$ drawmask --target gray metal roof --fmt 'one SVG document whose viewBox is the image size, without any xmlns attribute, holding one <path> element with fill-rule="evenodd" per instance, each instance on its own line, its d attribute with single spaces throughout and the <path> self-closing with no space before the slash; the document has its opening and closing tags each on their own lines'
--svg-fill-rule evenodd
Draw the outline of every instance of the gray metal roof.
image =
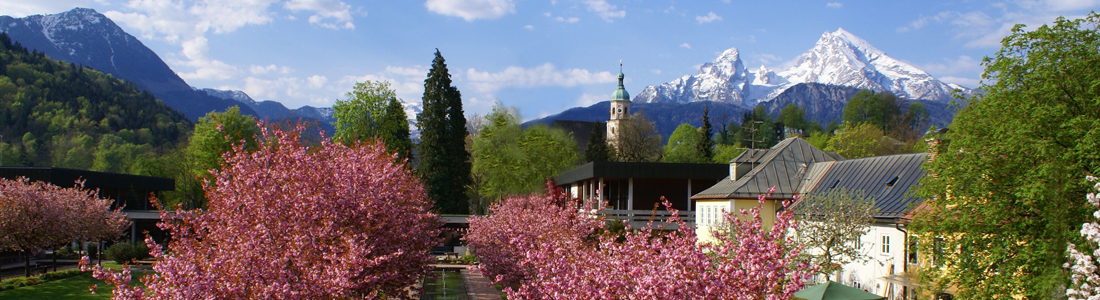
<svg viewBox="0 0 1100 300">
<path fill-rule="evenodd" d="M 756 166 L 743 176 L 734 181 L 727 176 L 715 185 L 691 197 L 693 200 L 706 199 L 752 199 L 765 192 L 773 186 L 777 188 L 770 198 L 790 199 L 799 192 L 799 185 L 813 164 L 819 162 L 835 161 L 836 157 L 818 149 L 801 138 L 787 138 L 766 151 L 756 150 L 750 150 L 734 159 L 734 163 L 752 163 Z"/>
<path fill-rule="evenodd" d="M 728 165 L 722 164 L 669 163 L 639 162 L 590 162 L 564 172 L 553 179 L 559 186 L 587 179 L 598 178 L 642 178 L 665 179 L 707 179 L 712 180 L 728 176 L 729 169 Z"/>
<path fill-rule="evenodd" d="M 899 218 L 919 203 L 920 199 L 912 196 L 910 192 L 911 187 L 916 186 L 924 173 L 920 166 L 927 160 L 927 153 L 890 155 L 840 161 L 823 162 L 815 164 L 811 167 L 808 175 L 803 179 L 799 190 L 799 194 L 823 193 L 835 188 L 843 187 L 848 190 L 860 190 L 875 201 L 875 206 L 879 211 L 875 218 L 886 219 L 892 219 Z"/>
</svg>

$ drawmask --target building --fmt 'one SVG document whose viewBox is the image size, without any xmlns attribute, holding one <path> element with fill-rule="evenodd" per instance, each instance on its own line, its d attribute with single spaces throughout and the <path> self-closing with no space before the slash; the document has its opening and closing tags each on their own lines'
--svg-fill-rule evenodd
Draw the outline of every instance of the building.
<svg viewBox="0 0 1100 300">
<path fill-rule="evenodd" d="M 690 199 L 691 195 L 715 184 L 720 179 L 727 176 L 728 168 L 722 164 L 658 163 L 646 162 L 590 162 L 564 172 L 555 178 L 555 182 L 576 197 L 582 199 L 584 207 L 599 210 L 602 215 L 612 219 L 630 220 L 633 227 L 643 227 L 654 214 L 654 208 L 658 208 L 655 221 L 664 220 L 668 215 L 663 206 L 659 207 L 661 197 L 665 197 L 688 223 L 694 222 L 694 205 Z"/>
<path fill-rule="evenodd" d="M 610 105 L 609 118 L 606 125 L 607 129 L 606 137 L 609 144 L 614 148 L 618 148 L 618 143 L 620 130 L 622 123 L 629 122 L 630 110 L 631 103 L 629 95 L 624 86 L 624 75 L 621 70 L 622 66 L 620 62 L 620 72 L 618 75 L 618 86 L 612 97 Z"/>
<path fill-rule="evenodd" d="M 799 138 L 787 138 L 770 149 L 762 150 L 749 149 L 731 162 L 729 176 L 690 198 L 696 201 L 697 234 L 701 241 L 713 240 L 711 231 L 719 228 L 724 221 L 724 213 L 760 206 L 765 225 L 770 225 L 778 211 L 782 210 L 784 200 L 797 207 L 796 197 L 842 188 L 861 191 L 874 201 L 874 207 L 878 210 L 868 233 L 861 237 L 861 250 L 871 259 L 846 265 L 834 280 L 892 299 L 912 299 L 916 294 L 914 281 L 908 272 L 918 261 L 915 248 L 905 226 L 912 217 L 912 211 L 921 202 L 909 192 L 924 174 L 920 167 L 929 157 L 924 153 L 903 154 L 847 160 L 834 153 L 822 151 Z M 756 196 L 766 193 L 773 186 L 775 190 L 762 205 Z"/>
</svg>

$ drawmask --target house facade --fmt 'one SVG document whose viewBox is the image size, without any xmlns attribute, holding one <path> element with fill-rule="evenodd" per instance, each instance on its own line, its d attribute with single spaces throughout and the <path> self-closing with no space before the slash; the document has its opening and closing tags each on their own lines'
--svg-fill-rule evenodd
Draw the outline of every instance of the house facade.
<svg viewBox="0 0 1100 300">
<path fill-rule="evenodd" d="M 784 201 L 791 200 L 792 207 L 800 204 L 796 197 L 827 192 L 834 189 L 858 190 L 873 201 L 877 211 L 869 231 L 860 238 L 861 251 L 869 259 L 846 264 L 832 279 L 847 285 L 866 290 L 891 299 L 915 299 L 917 285 L 912 275 L 918 259 L 913 240 L 905 227 L 912 216 L 911 212 L 921 201 L 910 192 L 924 174 L 920 167 L 927 159 L 927 154 L 921 153 L 892 155 L 847 160 L 837 154 L 823 151 L 798 138 L 788 138 L 768 150 L 748 150 L 730 163 L 730 175 L 709 188 L 692 196 L 696 203 L 697 234 L 702 242 L 713 240 L 711 232 L 722 227 L 724 213 L 759 206 L 766 225 L 770 225 L 777 211 L 791 208 L 782 206 Z M 756 197 L 773 187 L 775 190 L 762 205 Z"/>
</svg>

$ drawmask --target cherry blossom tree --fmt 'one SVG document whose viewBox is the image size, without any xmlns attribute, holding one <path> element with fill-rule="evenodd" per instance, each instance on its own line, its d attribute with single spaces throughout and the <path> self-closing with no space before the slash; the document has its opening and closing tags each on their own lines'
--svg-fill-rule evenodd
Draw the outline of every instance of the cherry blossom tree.
<svg viewBox="0 0 1100 300">
<path fill-rule="evenodd" d="M 225 164 L 221 171 L 215 171 L 213 184 L 203 187 L 210 201 L 206 210 L 177 210 L 173 214 L 162 209 L 159 227 L 170 233 L 172 239 L 163 247 L 146 238 L 156 262 L 151 273 L 142 278 L 145 289 L 128 286 L 129 274 L 98 267 L 84 267 L 96 277 L 115 285 L 115 299 L 190 299 L 207 298 L 230 299 L 320 299 L 369 297 L 410 298 L 416 296 L 408 289 L 429 270 L 430 248 L 435 243 L 440 224 L 420 181 L 379 142 L 347 146 L 323 139 L 318 147 L 308 147 L 300 142 L 300 124 L 294 131 L 261 129 L 263 144 L 253 152 L 237 150 L 225 155 Z"/>
<path fill-rule="evenodd" d="M 673 215 L 669 223 L 657 225 L 652 223 L 635 230 L 628 227 L 624 234 L 608 234 L 604 221 L 575 208 L 576 200 L 566 201 L 567 205 L 545 205 L 536 196 L 507 198 L 492 208 L 492 215 L 472 220 L 467 240 L 483 262 L 478 268 L 502 285 L 511 299 L 620 299 L 627 296 L 639 299 L 786 299 L 802 288 L 817 268 L 794 261 L 801 249 L 787 233 L 795 226 L 791 212 L 781 212 L 771 228 L 764 227 L 757 208 L 740 212 L 745 218 L 727 215 L 726 220 L 734 229 L 730 235 L 716 235 L 717 243 L 700 245 L 692 227 L 679 219 L 679 212 L 663 201 Z M 560 190 L 551 190 L 547 199 L 561 199 Z"/>
<path fill-rule="evenodd" d="M 48 247 L 79 240 L 105 240 L 118 238 L 129 224 L 120 208 L 111 209 L 112 200 L 98 197 L 97 191 L 83 189 L 83 181 L 78 181 L 75 187 L 65 188 L 42 182 L 32 182 L 24 177 L 14 180 L 0 179 L 0 250 L 8 249 L 22 252 L 25 259 L 25 276 L 30 276 L 30 255 Z"/>
<path fill-rule="evenodd" d="M 1066 290 L 1066 294 L 1070 300 L 1085 299 L 1091 300 L 1100 299 L 1100 268 L 1097 267 L 1097 263 L 1100 258 L 1100 224 L 1095 220 L 1092 222 L 1083 224 L 1080 234 L 1087 241 L 1088 247 L 1094 249 L 1091 254 L 1086 250 L 1080 250 L 1072 243 L 1068 245 L 1068 256 L 1070 261 L 1063 265 L 1071 271 L 1072 286 Z M 1100 193 L 1088 193 L 1086 197 L 1087 203 L 1093 207 L 1100 209 Z M 1087 176 L 1087 181 L 1096 182 L 1098 178 L 1091 176 Z M 1094 218 L 1100 219 L 1100 210 L 1093 214 Z M 1096 183 L 1093 188 L 1100 191 L 1100 183 Z"/>
</svg>

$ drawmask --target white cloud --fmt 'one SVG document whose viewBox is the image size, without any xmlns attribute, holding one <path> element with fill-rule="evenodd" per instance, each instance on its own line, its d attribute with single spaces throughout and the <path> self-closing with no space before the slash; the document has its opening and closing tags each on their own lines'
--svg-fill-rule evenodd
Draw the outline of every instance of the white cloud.
<svg viewBox="0 0 1100 300">
<path fill-rule="evenodd" d="M 617 77 L 609 72 L 593 72 L 583 69 L 568 69 L 560 70 L 550 63 L 546 63 L 534 68 L 526 68 L 515 66 L 510 66 L 499 72 L 480 72 L 473 68 L 468 69 L 464 80 L 480 93 L 491 93 L 506 87 L 514 87 L 523 88 L 556 86 L 557 87 L 570 87 L 587 84 L 595 84 L 617 82 Z"/>
<path fill-rule="evenodd" d="M 603 101 L 607 101 L 611 99 L 610 94 L 596 94 L 596 95 L 585 93 L 580 96 L 577 100 L 574 105 L 576 107 L 587 107 L 592 105 Z"/>
<path fill-rule="evenodd" d="M 574 17 L 565 18 L 561 16 L 558 16 L 553 18 L 556 21 L 561 22 L 572 23 L 576 23 L 580 20 L 578 19 L 580 18 Z"/>
<path fill-rule="evenodd" d="M 534 30 L 535 26 L 529 24 L 527 25 L 526 25 L 522 28 L 530 30 Z"/>
<path fill-rule="evenodd" d="M 1015 24 L 1024 24 L 1028 30 L 1032 30 L 1044 24 L 1050 24 L 1059 16 L 1065 16 L 1070 19 L 1080 18 L 1074 14 L 1083 15 L 1100 4 L 1100 0 L 1040 0 L 1036 1 L 1022 1 L 990 4 L 985 10 L 968 12 L 954 11 L 944 11 L 931 16 L 922 15 L 903 26 L 896 28 L 896 32 L 901 33 L 923 29 L 933 24 L 942 25 L 947 25 L 948 32 L 954 34 L 954 38 L 966 41 L 964 46 L 974 48 L 995 48 L 1000 47 L 1000 42 L 1002 38 L 1008 35 Z"/>
<path fill-rule="evenodd" d="M 843 7 L 843 4 L 838 2 L 830 2 L 826 4 L 827 7 L 832 8 L 839 8 Z"/>
<path fill-rule="evenodd" d="M 680 45 L 678 46 L 684 48 L 688 49 L 692 49 L 691 45 L 687 43 L 684 43 Z"/>
<path fill-rule="evenodd" d="M 712 11 L 707 14 L 708 15 L 702 16 L 696 16 L 695 18 L 696 20 L 699 24 L 708 23 L 718 20 L 722 20 L 722 17 L 717 15 Z"/>
<path fill-rule="evenodd" d="M 239 88 L 250 96 L 258 101 L 273 99 L 277 99 L 282 94 L 294 97 L 303 97 L 306 95 L 300 91 L 301 82 L 298 78 L 292 77 L 285 77 L 274 79 L 263 79 L 249 76 L 244 79 L 244 86 Z"/>
<path fill-rule="evenodd" d="M 589 11 L 595 12 L 601 18 L 608 22 L 613 22 L 613 18 L 624 18 L 626 14 L 625 10 L 618 10 L 617 6 L 609 4 L 606 0 L 584 0 L 584 3 Z"/>
<path fill-rule="evenodd" d="M 662 72 L 662 70 L 658 69 L 653 69 L 650 71 L 654 74 L 660 75 Z"/>
<path fill-rule="evenodd" d="M 920 69 L 934 75 L 942 74 L 946 75 L 950 74 L 971 73 L 982 71 L 981 61 L 965 55 L 961 55 L 956 59 L 945 58 L 943 63 L 937 63 L 923 64 L 919 65 Z"/>
<path fill-rule="evenodd" d="M 308 85 L 307 86 L 311 88 L 318 89 L 324 86 L 325 83 L 327 83 L 327 77 L 319 75 L 314 75 L 307 78 Z"/>
<path fill-rule="evenodd" d="M 980 86 L 980 80 L 978 79 L 966 78 L 950 76 L 944 76 L 944 77 L 937 78 L 944 82 L 957 84 L 969 88 L 976 88 Z"/>
<path fill-rule="evenodd" d="M 384 69 L 386 73 L 404 76 L 421 76 L 426 77 L 426 75 L 429 71 L 425 66 L 421 66 L 417 65 L 412 67 L 402 67 L 388 66 Z"/>
<path fill-rule="evenodd" d="M 431 11 L 443 15 L 460 17 L 469 22 L 478 19 L 494 19 L 510 13 L 515 13 L 515 3 L 511 0 L 427 0 L 425 3 L 426 8 Z"/>
<path fill-rule="evenodd" d="M 202 36 L 181 42 L 182 54 L 189 60 L 185 61 L 178 61 L 177 63 L 194 68 L 194 72 L 177 72 L 180 77 L 184 79 L 210 79 L 221 80 L 233 78 L 242 72 L 235 67 L 226 63 L 213 59 L 208 55 L 209 49 L 206 38 Z"/>
<path fill-rule="evenodd" d="M 289 74 L 292 70 L 288 67 L 284 66 L 283 67 L 279 67 L 273 64 L 267 66 L 263 66 L 253 65 L 249 67 L 249 72 L 254 75 L 259 75 L 273 73 Z"/>
<path fill-rule="evenodd" d="M 351 6 L 338 0 L 290 0 L 283 4 L 285 8 L 294 12 L 305 11 L 309 11 L 315 13 L 308 18 L 311 24 L 333 29 L 345 28 L 346 29 L 354 29 L 353 19 L 351 11 Z M 334 19 L 334 23 L 325 22 L 326 19 Z"/>
<path fill-rule="evenodd" d="M 38 14 L 50 14 L 62 12 L 73 9 L 75 7 L 92 7 L 93 1 L 86 0 L 62 0 L 40 1 L 14 0 L 4 0 L 0 2 L 0 14 L 18 18 Z"/>
<path fill-rule="evenodd" d="M 755 59 L 765 65 L 775 62 L 781 61 L 781 58 L 779 56 L 772 54 L 764 53 L 762 54 L 754 54 Z"/>
<path fill-rule="evenodd" d="M 1065 11 L 1084 10 L 1095 9 L 1100 7 L 1100 0 L 1046 0 L 1046 5 L 1050 10 L 1055 11 Z"/>
<path fill-rule="evenodd" d="M 119 6 L 119 10 L 106 11 L 105 15 L 133 32 L 140 34 L 143 39 L 156 39 L 181 47 L 178 55 L 166 54 L 166 58 L 183 79 L 220 80 L 235 78 L 243 73 L 242 69 L 213 58 L 209 53 L 207 34 L 220 34 L 232 32 L 244 26 L 269 24 L 276 15 L 272 8 L 280 0 L 211 0 L 188 2 L 169 0 L 131 0 Z M 338 0 L 289 0 L 283 7 L 291 11 L 308 11 L 316 13 L 310 17 L 310 24 L 334 28 L 338 25 L 322 22 L 322 20 L 331 19 L 341 22 L 343 28 L 353 28 L 350 6 Z M 287 66 L 269 70 L 269 66 L 249 66 L 247 71 L 254 75 L 276 73 L 286 74 L 292 72 Z"/>
</svg>

